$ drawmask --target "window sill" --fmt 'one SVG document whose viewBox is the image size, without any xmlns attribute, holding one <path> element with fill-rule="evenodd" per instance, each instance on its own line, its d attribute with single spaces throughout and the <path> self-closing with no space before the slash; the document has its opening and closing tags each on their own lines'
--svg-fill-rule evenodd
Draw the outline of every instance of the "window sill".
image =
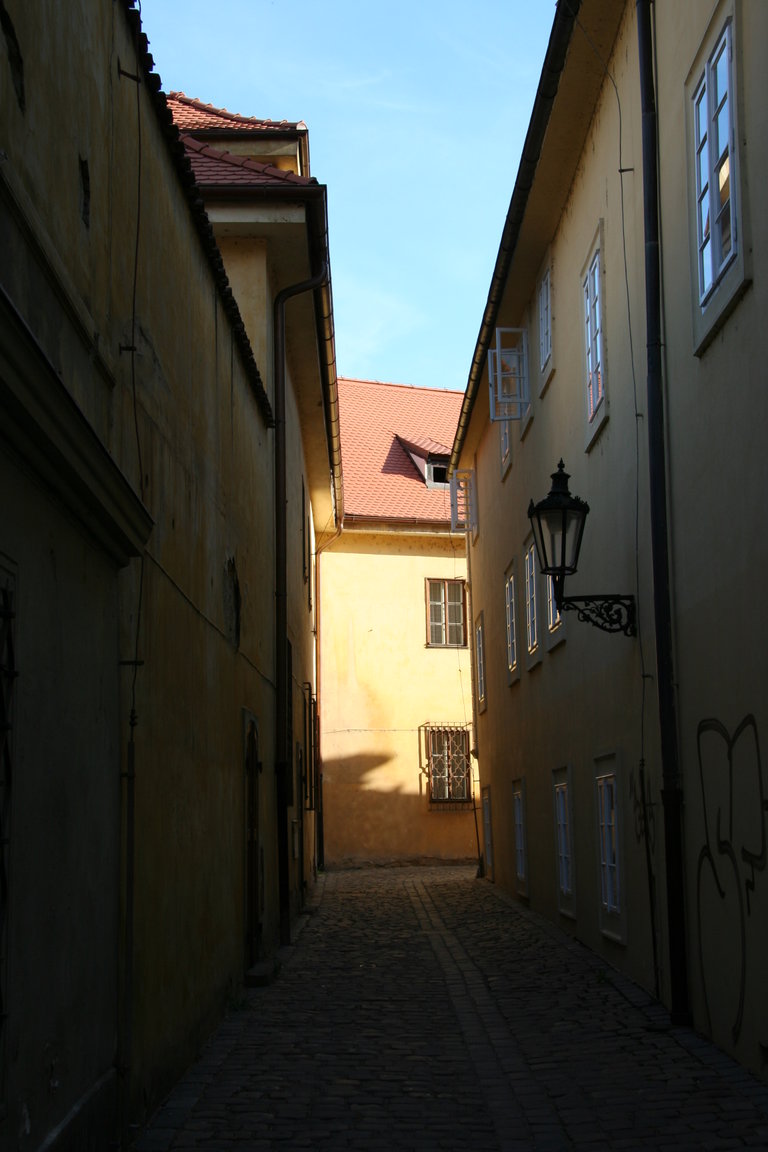
<svg viewBox="0 0 768 1152">
<path fill-rule="evenodd" d="M 430 800 L 428 806 L 429 812 L 443 812 L 441 813 L 474 811 L 474 806 L 472 800 Z"/>
</svg>

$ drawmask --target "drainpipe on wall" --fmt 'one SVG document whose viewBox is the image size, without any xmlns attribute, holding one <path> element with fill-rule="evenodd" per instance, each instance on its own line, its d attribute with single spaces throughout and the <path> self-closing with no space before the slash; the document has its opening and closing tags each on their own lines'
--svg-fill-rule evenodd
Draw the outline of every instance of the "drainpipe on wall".
<svg viewBox="0 0 768 1152">
<path fill-rule="evenodd" d="M 682 793 L 674 683 L 669 548 L 661 341 L 661 301 L 658 205 L 657 122 L 655 99 L 650 12 L 650 0 L 636 0 L 642 121 L 647 347 L 647 376 L 650 509 L 658 700 L 659 704 L 665 849 L 665 870 L 669 948 L 671 1015 L 674 1023 L 690 1022 L 688 983 L 682 807 Z"/>
<path fill-rule="evenodd" d="M 288 643 L 287 614 L 287 513 L 285 396 L 286 360 L 285 333 L 285 305 L 289 298 L 319 288 L 328 280 L 328 265 L 326 260 L 319 272 L 309 279 L 284 288 L 277 295 L 274 302 L 275 456 L 275 533 L 276 555 L 275 563 L 276 669 L 276 705 L 275 724 L 279 907 L 280 945 L 290 944 L 290 890 L 288 816 L 289 774 L 291 770 L 291 750 L 289 746 L 287 705 L 288 697 L 287 647 Z"/>
</svg>

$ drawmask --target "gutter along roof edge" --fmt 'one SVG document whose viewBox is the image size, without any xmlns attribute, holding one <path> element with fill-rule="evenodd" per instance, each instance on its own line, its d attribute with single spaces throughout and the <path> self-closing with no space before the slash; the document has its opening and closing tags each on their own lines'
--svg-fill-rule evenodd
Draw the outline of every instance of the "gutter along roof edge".
<svg viewBox="0 0 768 1152">
<path fill-rule="evenodd" d="M 486 304 L 475 348 L 450 459 L 449 475 L 457 468 L 495 326 L 499 307 L 518 240 L 559 84 L 582 0 L 568 0 L 568 4 L 558 3 L 517 175 L 506 218 Z"/>
<path fill-rule="evenodd" d="M 161 133 L 167 144 L 169 155 L 187 202 L 194 226 L 209 264 L 225 312 L 232 326 L 233 334 L 258 406 L 268 427 L 274 427 L 274 416 L 246 330 L 241 314 L 224 269 L 224 264 L 178 128 L 174 123 L 160 77 L 154 70 L 154 59 L 148 48 L 148 39 L 142 28 L 140 12 L 135 6 L 135 0 L 121 0 L 129 26 L 135 35 L 135 46 L 138 66 L 142 70 L 144 84 L 151 101 Z"/>
</svg>

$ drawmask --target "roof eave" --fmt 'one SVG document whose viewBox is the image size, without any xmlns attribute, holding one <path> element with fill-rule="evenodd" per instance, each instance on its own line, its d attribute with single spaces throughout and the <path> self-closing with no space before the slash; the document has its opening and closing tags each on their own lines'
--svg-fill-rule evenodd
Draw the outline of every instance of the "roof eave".
<svg viewBox="0 0 768 1152">
<path fill-rule="evenodd" d="M 449 464 L 449 475 L 458 465 L 496 323 L 497 314 L 516 247 L 563 69 L 582 0 L 570 0 L 568 5 L 558 4 L 514 187 L 471 365 Z"/>
</svg>

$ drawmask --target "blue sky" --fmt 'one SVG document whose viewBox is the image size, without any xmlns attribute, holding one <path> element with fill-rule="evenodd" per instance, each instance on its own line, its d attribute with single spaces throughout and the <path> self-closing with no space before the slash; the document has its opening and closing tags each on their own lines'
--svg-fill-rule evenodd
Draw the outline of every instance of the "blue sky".
<svg viewBox="0 0 768 1152">
<path fill-rule="evenodd" d="M 312 174 L 328 188 L 331 262 L 339 375 L 464 390 L 554 15 L 555 0 L 415 0 L 215 0 L 141 0 L 142 20 L 163 86 L 244 115 L 308 123 Z"/>
</svg>

